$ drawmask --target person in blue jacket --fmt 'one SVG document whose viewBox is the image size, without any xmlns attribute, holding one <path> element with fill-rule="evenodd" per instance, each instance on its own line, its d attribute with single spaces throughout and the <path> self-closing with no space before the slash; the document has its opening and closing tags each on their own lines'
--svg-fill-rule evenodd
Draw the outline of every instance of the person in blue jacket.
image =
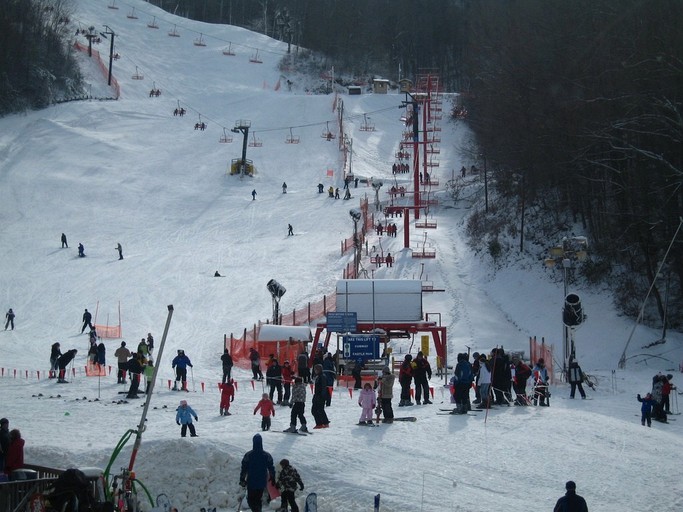
<svg viewBox="0 0 683 512">
<path fill-rule="evenodd" d="M 187 367 L 193 367 L 193 366 L 189 358 L 185 355 L 184 350 L 178 350 L 177 355 L 172 361 L 172 368 L 174 368 L 176 372 L 176 378 L 174 384 L 173 390 L 176 391 L 178 390 L 178 381 L 181 381 L 181 390 L 185 391 L 189 391 L 187 388 Z"/>
<path fill-rule="evenodd" d="M 647 393 L 643 399 L 639 393 L 637 396 L 637 400 L 642 403 L 641 410 L 641 425 L 645 425 L 647 421 L 647 426 L 651 428 L 652 412 L 653 406 L 655 406 L 656 402 L 650 393 Z"/>
<path fill-rule="evenodd" d="M 176 421 L 177 425 L 181 425 L 181 437 L 185 437 L 189 427 L 191 437 L 197 437 L 196 431 L 192 421 L 192 417 L 196 421 L 198 421 L 198 417 L 195 411 L 188 405 L 186 400 L 181 400 L 179 406 L 176 411 Z"/>
<path fill-rule="evenodd" d="M 272 455 L 263 449 L 262 438 L 260 434 L 256 434 L 253 438 L 253 448 L 245 454 L 242 460 L 239 484 L 242 487 L 247 489 L 247 503 L 253 512 L 262 512 L 262 499 L 265 488 L 266 490 L 268 479 L 275 485 L 275 470 Z"/>
</svg>

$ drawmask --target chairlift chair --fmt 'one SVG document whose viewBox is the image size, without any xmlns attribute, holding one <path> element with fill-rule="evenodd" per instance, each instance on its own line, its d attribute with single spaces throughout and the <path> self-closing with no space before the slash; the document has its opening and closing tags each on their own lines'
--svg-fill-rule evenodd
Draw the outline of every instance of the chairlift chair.
<svg viewBox="0 0 683 512">
<path fill-rule="evenodd" d="M 138 19 L 138 17 L 135 13 L 135 7 L 133 7 L 132 11 L 131 11 L 127 14 L 127 18 L 130 19 Z"/>
<path fill-rule="evenodd" d="M 110 9 L 117 10 L 120 8 L 116 5 L 116 0 L 112 0 L 111 5 L 110 3 L 107 7 Z"/>
<path fill-rule="evenodd" d="M 300 137 L 296 136 L 298 137 L 293 136 L 292 130 L 291 126 L 289 130 L 290 135 L 286 138 L 285 143 L 288 144 L 299 144 L 300 140 Z"/>
<path fill-rule="evenodd" d="M 249 147 L 261 147 L 263 146 L 263 142 L 259 139 L 256 139 L 255 134 L 255 132 L 253 132 L 252 142 L 251 140 L 248 144 Z"/>
<path fill-rule="evenodd" d="M 180 35 L 177 30 L 176 25 L 174 25 L 172 30 L 168 32 L 168 35 L 171 37 L 180 37 Z"/>
<path fill-rule="evenodd" d="M 152 20 L 147 24 L 147 27 L 153 29 L 158 29 L 159 27 L 157 23 L 156 25 L 156 17 L 154 16 Z"/>
<path fill-rule="evenodd" d="M 223 50 L 223 55 L 230 56 L 235 56 L 234 50 L 233 52 L 231 46 L 232 43 L 230 42 L 228 47 L 224 49 Z"/>
<path fill-rule="evenodd" d="M 367 114 L 363 114 L 364 120 L 360 128 L 361 131 L 368 131 L 370 132 L 375 131 L 375 126 L 369 122 L 369 117 L 368 119 Z"/>
<path fill-rule="evenodd" d="M 222 134 L 219 140 L 220 143 L 232 143 L 233 141 L 233 137 L 226 132 L 226 128 L 223 128 L 223 136 Z"/>
<path fill-rule="evenodd" d="M 200 37 L 199 38 L 194 40 L 193 44 L 196 46 L 201 47 L 205 47 L 206 45 L 206 44 L 203 39 L 203 34 L 200 33 Z"/>
<path fill-rule="evenodd" d="M 259 59 L 259 51 L 257 48 L 256 53 L 248 60 L 252 63 L 263 63 L 263 61 Z"/>
<path fill-rule="evenodd" d="M 326 122 L 326 129 L 322 132 L 321 137 L 327 141 L 335 140 L 336 136 L 336 135 L 330 131 L 329 126 L 329 122 L 330 121 Z"/>
<path fill-rule="evenodd" d="M 144 79 L 144 75 L 143 74 L 139 72 L 138 68 L 136 65 L 136 70 L 132 77 L 133 80 L 142 80 Z"/>
</svg>

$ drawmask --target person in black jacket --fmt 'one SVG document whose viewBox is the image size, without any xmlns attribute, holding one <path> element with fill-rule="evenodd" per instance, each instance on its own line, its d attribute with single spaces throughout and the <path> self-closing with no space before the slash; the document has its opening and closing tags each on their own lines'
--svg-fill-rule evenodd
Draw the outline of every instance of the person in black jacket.
<svg viewBox="0 0 683 512">
<path fill-rule="evenodd" d="M 418 405 L 421 403 L 422 395 L 424 395 L 423 404 L 433 404 L 429 399 L 429 388 L 428 379 L 431 379 L 432 375 L 431 367 L 428 361 L 424 356 L 423 352 L 419 351 L 414 361 L 414 366 L 413 375 L 415 386 L 415 400 Z"/>
<path fill-rule="evenodd" d="M 59 370 L 59 374 L 58 383 L 68 383 L 65 379 L 66 371 L 67 366 L 71 363 L 77 353 L 77 349 L 71 349 L 65 353 L 60 356 L 57 361 L 58 366 Z"/>
<path fill-rule="evenodd" d="M 57 376 L 58 364 L 57 362 L 59 357 L 61 356 L 60 343 L 56 341 L 51 347 L 50 363 L 50 367 L 49 378 L 54 378 Z"/>
<path fill-rule="evenodd" d="M 588 508 L 585 499 L 576 493 L 576 484 L 572 481 L 568 481 L 565 486 L 567 493 L 558 500 L 552 512 L 588 512 Z"/>
<path fill-rule="evenodd" d="M 266 373 L 266 384 L 270 387 L 269 394 L 271 402 L 277 389 L 277 405 L 281 404 L 282 400 L 282 394 L 283 390 L 282 383 L 282 370 L 276 358 L 272 362 L 268 367 Z"/>
<path fill-rule="evenodd" d="M 11 307 L 9 310 L 6 314 L 6 318 L 5 331 L 11 324 L 11 330 L 14 330 L 14 321 L 15 315 Z"/>
<path fill-rule="evenodd" d="M 266 489 L 268 480 L 275 484 L 275 470 L 272 455 L 263 449 L 262 437 L 259 433 L 253 436 L 253 449 L 247 452 L 242 459 L 239 480 L 240 486 L 247 489 L 247 503 L 253 512 L 262 512 L 262 498 L 264 490 Z"/>
<path fill-rule="evenodd" d="M 92 322 L 92 316 L 90 312 L 86 309 L 85 309 L 82 317 L 83 323 L 81 334 L 83 333 L 86 327 L 88 327 L 92 330 L 94 329 L 91 320 Z"/>
<path fill-rule="evenodd" d="M 329 428 L 329 420 L 325 411 L 325 407 L 328 391 L 325 377 L 323 374 L 323 368 L 321 364 L 316 364 L 313 368 L 313 375 L 312 379 L 314 383 L 311 412 L 315 420 L 316 425 L 314 429 Z"/>
<path fill-rule="evenodd" d="M 143 367 L 140 362 L 140 353 L 134 353 L 131 358 L 127 365 L 127 370 L 130 377 L 130 385 L 128 393 L 126 397 L 129 399 L 133 399 L 138 398 L 138 392 L 140 380 L 140 377 L 143 371 Z"/>
<path fill-rule="evenodd" d="M 233 365 L 233 360 L 226 347 L 222 356 L 221 355 L 222 367 L 223 371 L 222 384 L 226 384 L 231 378 L 231 372 Z"/>
</svg>

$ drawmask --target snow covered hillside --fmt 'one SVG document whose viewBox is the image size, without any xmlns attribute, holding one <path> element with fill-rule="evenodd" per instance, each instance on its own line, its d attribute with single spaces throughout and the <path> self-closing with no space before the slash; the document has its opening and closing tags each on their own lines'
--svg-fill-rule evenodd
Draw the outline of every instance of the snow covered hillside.
<svg viewBox="0 0 683 512">
<path fill-rule="evenodd" d="M 118 440 L 140 422 L 140 400 L 122 404 L 114 373 L 100 380 L 83 375 L 88 341 L 80 332 L 82 310 L 98 311 L 97 324 L 116 323 L 121 306 L 123 339 L 133 346 L 150 331 L 159 343 L 170 303 L 175 309 L 135 470 L 152 494 L 167 493 L 182 512 L 198 512 L 201 506 L 234 511 L 237 505 L 239 464 L 260 425 L 252 413 L 263 389 L 244 370 L 235 370 L 238 389 L 230 418 L 219 416 L 218 382 L 224 334 L 236 334 L 271 315 L 271 298 L 265 283 L 274 278 L 288 289 L 280 304 L 285 313 L 331 294 L 352 254 L 340 254 L 340 242 L 354 233 L 349 211 L 365 196 L 374 201 L 374 190 L 361 182 L 349 201 L 335 200 L 318 193 L 317 185 L 343 187 L 339 141 L 326 141 L 320 133 L 336 126 L 335 95 L 306 94 L 314 79 L 279 69 L 287 44 L 235 27 L 204 24 L 175 17 L 140 0 L 117 1 L 77 0 L 74 27 L 109 27 L 116 33 L 114 75 L 121 87 L 120 100 L 73 102 L 0 120 L 0 286 L 4 310 L 14 309 L 16 329 L 0 332 L 0 414 L 26 438 L 26 462 L 51 466 L 105 466 Z M 309 491 L 318 493 L 320 511 L 372 511 L 373 495 L 381 493 L 381 511 L 551 510 L 567 480 L 575 480 L 591 511 L 654 511 L 683 509 L 683 485 L 676 469 L 683 442 L 681 420 L 642 428 L 636 394 L 650 392 L 652 375 L 672 372 L 680 384 L 683 335 L 669 332 L 666 344 L 642 349 L 661 334 L 638 326 L 628 348 L 626 370 L 616 369 L 634 322 L 617 314 L 608 293 L 576 287 L 589 318 L 576 332 L 577 354 L 584 370 L 599 380 L 590 400 L 568 400 L 568 386 L 556 383 L 549 408 L 510 407 L 470 416 L 440 416 L 437 411 L 448 398 L 443 379 L 432 378 L 435 404 L 398 409 L 398 384 L 393 400 L 397 416 L 414 415 L 419 420 L 371 428 L 358 427 L 357 395 L 337 387 L 328 412 L 332 426 L 307 437 L 275 433 L 289 426 L 289 408 L 277 409 L 272 432 L 263 433 L 265 447 L 277 461 L 286 457 L 298 469 Z M 450 360 L 460 351 L 489 351 L 496 346 L 527 351 L 529 336 L 545 337 L 561 360 L 563 276 L 528 258 L 496 271 L 487 256 L 473 254 L 465 244 L 464 223 L 473 205 L 484 200 L 479 177 L 466 177 L 465 201 L 452 202 L 444 188 L 453 171 L 472 164 L 462 151 L 471 136 L 465 124 L 442 120 L 438 205 L 431 213 L 439 226 L 425 235 L 438 256 L 433 260 L 414 259 L 403 245 L 403 223 L 396 238 L 382 237 L 381 246 L 395 256 L 394 267 L 376 269 L 375 278 L 428 280 L 444 292 L 424 295 L 424 311 L 439 312 L 447 329 Z M 346 129 L 353 142 L 353 170 L 358 176 L 384 181 L 379 197 L 386 202 L 391 183 L 411 187 L 408 175 L 392 176 L 391 168 L 405 126 L 401 122 L 403 94 L 339 96 L 344 105 Z M 51 344 L 58 340 L 64 350 L 78 348 L 76 376 L 63 386 L 45 378 Z M 230 131 L 240 119 L 251 122 L 250 138 L 263 144 L 247 150 L 258 171 L 253 178 L 225 175 L 230 159 L 241 157 L 242 135 Z M 173 354 L 183 348 L 194 364 L 189 393 L 182 396 L 167 389 Z M 181 439 L 174 412 L 182 397 L 199 413 L 198 438 Z M 93 96 L 109 95 L 104 76 L 81 56 Z M 116 365 L 112 354 L 122 340 L 106 340 L 108 364 Z M 396 340 L 391 345 L 398 354 L 408 352 L 412 340 Z M 131 448 L 127 445 L 112 470 L 127 466 Z M 413 248 L 425 239 L 423 230 L 411 231 Z M 359 129 L 369 117 L 377 129 L 372 133 Z M 77 243 L 83 243 L 87 258 L 77 258 Z M 68 236 L 69 249 L 60 248 L 61 232 Z M 179 105 L 188 111 L 182 118 L 172 114 Z M 124 259 L 119 262 L 115 244 L 122 243 Z M 231 144 L 218 143 L 222 134 L 234 137 Z M 379 246 L 380 239 L 372 232 L 368 244 Z M 284 143 L 291 136 L 300 137 L 300 144 Z M 95 47 L 107 54 L 107 39 Z M 161 89 L 161 96 L 149 97 L 151 88 Z M 206 130 L 194 130 L 197 122 L 206 122 Z M 306 416 L 311 420 L 309 391 Z"/>
</svg>

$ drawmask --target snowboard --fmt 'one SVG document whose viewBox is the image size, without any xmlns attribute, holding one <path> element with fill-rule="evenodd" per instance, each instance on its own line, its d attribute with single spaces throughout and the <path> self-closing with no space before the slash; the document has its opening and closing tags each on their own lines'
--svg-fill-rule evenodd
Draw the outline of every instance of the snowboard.
<svg viewBox="0 0 683 512">
<path fill-rule="evenodd" d="M 267 491 L 271 501 L 276 499 L 280 497 L 280 492 L 277 488 L 273 483 L 270 478 L 268 478 L 267 483 Z"/>
<path fill-rule="evenodd" d="M 306 499 L 305 506 L 305 512 L 317 512 L 317 494 L 315 493 L 309 493 Z"/>
<path fill-rule="evenodd" d="M 394 422 L 398 421 L 402 421 L 413 422 L 417 421 L 417 417 L 394 417 L 393 420 Z"/>
<path fill-rule="evenodd" d="M 468 412 L 464 414 L 453 411 L 451 412 L 439 412 L 435 413 L 438 415 L 442 415 L 461 416 L 477 416 L 479 415 L 469 412 Z"/>
</svg>

